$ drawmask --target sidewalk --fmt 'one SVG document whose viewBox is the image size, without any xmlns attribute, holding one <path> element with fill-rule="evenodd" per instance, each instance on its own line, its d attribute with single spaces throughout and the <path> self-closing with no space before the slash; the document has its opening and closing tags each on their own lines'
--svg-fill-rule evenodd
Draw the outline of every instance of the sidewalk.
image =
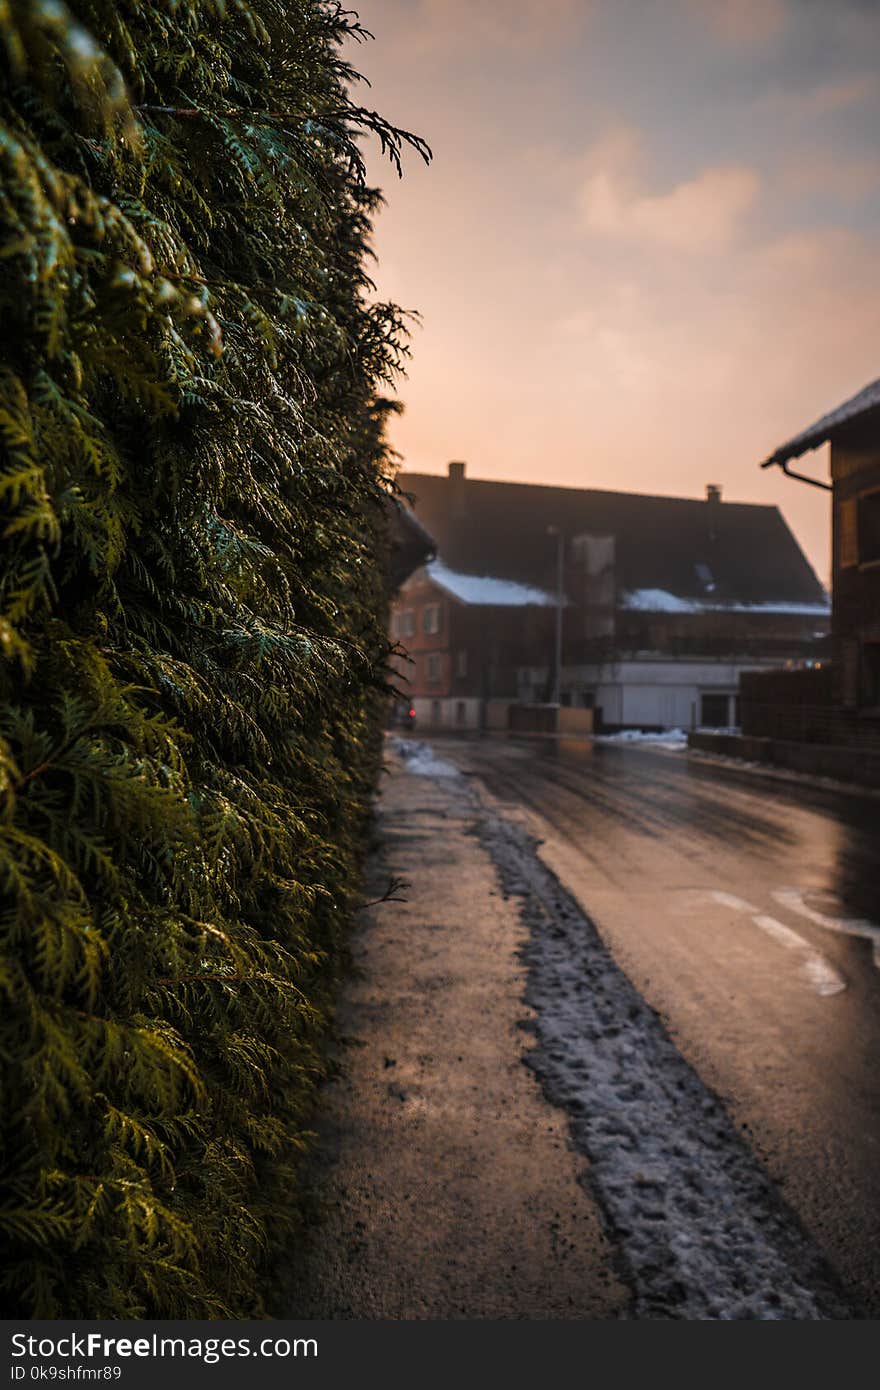
<svg viewBox="0 0 880 1390">
<path fill-rule="evenodd" d="M 401 902 L 370 909 L 352 945 L 356 972 L 345 989 L 339 1016 L 341 1076 L 325 1092 L 317 1170 L 325 1171 L 320 1198 L 322 1215 L 305 1258 L 300 1260 L 285 1316 L 362 1319 L 614 1319 L 626 1315 L 629 1295 L 617 1276 L 597 1209 L 579 1180 L 587 1161 L 570 1147 L 565 1114 L 547 1103 L 531 1070 L 521 1060 L 529 1045 L 524 967 L 517 955 L 525 937 L 516 901 L 506 899 L 475 829 L 478 812 L 461 780 L 424 776 L 392 758 L 378 808 L 383 851 L 371 869 L 370 897 L 380 896 L 392 875 L 409 881 Z"/>
</svg>

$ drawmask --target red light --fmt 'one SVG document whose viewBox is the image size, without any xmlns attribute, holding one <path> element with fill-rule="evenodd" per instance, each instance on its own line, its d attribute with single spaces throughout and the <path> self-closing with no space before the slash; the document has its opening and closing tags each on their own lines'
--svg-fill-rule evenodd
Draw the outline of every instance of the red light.
<svg viewBox="0 0 880 1390">
<path fill-rule="evenodd" d="M 409 717 L 411 718 L 415 718 L 416 714 L 416 713 L 415 709 L 410 709 L 409 712 Z"/>
</svg>

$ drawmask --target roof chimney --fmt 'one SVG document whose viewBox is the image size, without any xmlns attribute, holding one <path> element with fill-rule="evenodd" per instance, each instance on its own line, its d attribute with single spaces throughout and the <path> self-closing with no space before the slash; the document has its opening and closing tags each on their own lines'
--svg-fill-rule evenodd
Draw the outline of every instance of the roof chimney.
<svg viewBox="0 0 880 1390">
<path fill-rule="evenodd" d="M 706 499 L 708 503 L 713 504 L 721 503 L 722 498 L 722 489 L 721 485 L 715 484 L 706 484 Z"/>
<path fill-rule="evenodd" d="M 465 473 L 466 465 L 461 461 L 453 461 L 448 464 L 448 473 L 450 508 L 450 515 L 461 520 L 466 517 L 467 509 Z"/>
</svg>

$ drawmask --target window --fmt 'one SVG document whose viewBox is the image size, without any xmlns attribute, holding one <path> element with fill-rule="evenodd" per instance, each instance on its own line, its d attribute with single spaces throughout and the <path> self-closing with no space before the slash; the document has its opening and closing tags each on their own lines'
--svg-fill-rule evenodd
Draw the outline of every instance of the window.
<svg viewBox="0 0 880 1390">
<path fill-rule="evenodd" d="M 467 714 L 467 709 L 465 701 L 458 701 L 456 704 L 456 723 L 463 726 L 466 722 Z"/>
<path fill-rule="evenodd" d="M 880 489 L 862 496 L 858 498 L 858 552 L 860 565 L 880 562 Z"/>
<path fill-rule="evenodd" d="M 441 701 L 436 699 L 431 701 L 431 723 L 436 726 L 440 725 L 442 721 Z"/>
<path fill-rule="evenodd" d="M 459 650 L 456 655 L 456 676 L 459 678 L 466 678 L 468 671 L 468 654 L 466 650 Z"/>
<path fill-rule="evenodd" d="M 423 613 L 423 630 L 425 634 L 431 635 L 439 633 L 440 629 L 440 605 L 436 604 L 425 606 Z"/>
<path fill-rule="evenodd" d="M 435 684 L 440 681 L 442 672 L 441 657 L 440 653 L 429 653 L 426 659 L 426 676 L 428 683 Z"/>
<path fill-rule="evenodd" d="M 729 723 L 729 698 L 728 694 L 704 693 L 701 697 L 701 725 L 716 728 L 726 728 Z"/>
<path fill-rule="evenodd" d="M 415 635 L 416 628 L 414 610 L 404 610 L 400 617 L 400 635 L 404 637 L 411 637 Z"/>
</svg>

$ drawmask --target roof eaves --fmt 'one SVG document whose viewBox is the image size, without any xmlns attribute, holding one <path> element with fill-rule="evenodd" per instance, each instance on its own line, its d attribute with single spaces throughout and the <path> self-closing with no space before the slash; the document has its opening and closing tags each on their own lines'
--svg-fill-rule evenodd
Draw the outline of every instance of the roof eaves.
<svg viewBox="0 0 880 1390">
<path fill-rule="evenodd" d="M 766 468 L 775 465 L 783 465 L 826 442 L 839 429 L 880 410 L 880 377 L 839 406 L 824 415 L 813 424 L 776 449 L 760 466 Z"/>
<path fill-rule="evenodd" d="M 402 526 L 411 532 L 424 547 L 425 553 L 433 556 L 436 552 L 436 542 L 425 527 L 420 521 L 410 507 L 400 502 L 399 498 L 393 497 L 389 499 L 395 504 Z"/>
</svg>

